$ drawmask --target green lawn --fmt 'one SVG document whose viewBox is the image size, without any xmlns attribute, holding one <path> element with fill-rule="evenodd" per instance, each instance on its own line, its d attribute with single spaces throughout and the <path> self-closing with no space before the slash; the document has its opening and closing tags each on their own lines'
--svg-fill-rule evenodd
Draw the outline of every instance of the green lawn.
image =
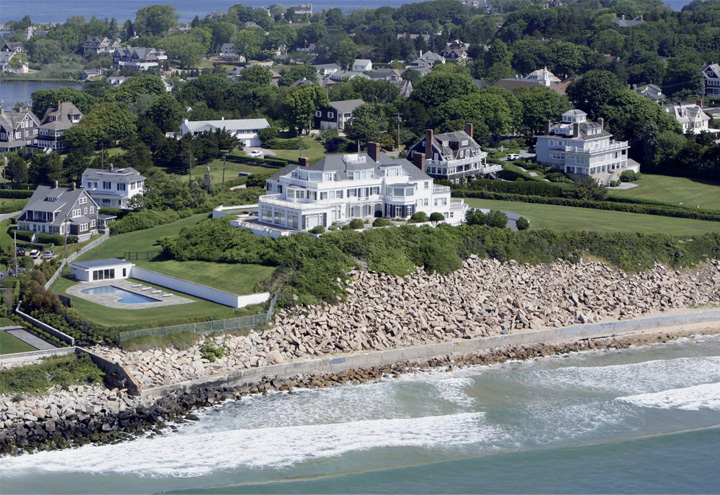
<svg viewBox="0 0 720 495">
<path fill-rule="evenodd" d="M 152 254 L 150 260 L 133 260 L 138 266 L 158 272 L 240 295 L 250 294 L 258 291 L 259 285 L 268 280 L 276 268 L 258 265 L 224 264 L 195 261 L 180 262 L 161 258 Z M 160 248 L 156 241 L 161 237 L 177 235 L 183 227 L 194 225 L 207 218 L 208 214 L 198 214 L 172 223 L 149 229 L 132 232 L 112 237 L 96 248 L 79 257 L 77 261 L 85 261 L 110 258 L 122 258 L 127 251 L 154 252 L 160 253 Z"/>
<path fill-rule="evenodd" d="M 669 217 L 573 207 L 507 201 L 475 199 L 464 200 L 472 207 L 499 209 L 516 213 L 529 219 L 532 228 L 537 229 L 569 230 L 577 229 L 601 232 L 629 232 L 652 233 L 668 233 L 682 235 L 695 235 L 713 231 L 720 231 L 720 222 L 715 222 Z"/>
<path fill-rule="evenodd" d="M 197 179 L 207 174 L 207 166 L 210 166 L 210 174 L 214 184 L 221 184 L 223 175 L 223 159 L 216 159 L 205 165 L 200 165 L 192 168 L 192 172 L 193 178 Z M 225 180 L 236 179 L 239 172 L 260 173 L 273 172 L 272 168 L 244 164 L 227 161 L 225 164 Z M 189 179 L 189 175 L 184 175 L 183 178 Z"/>
<path fill-rule="evenodd" d="M 11 354 L 15 353 L 33 351 L 37 349 L 29 345 L 4 331 L 0 331 L 0 355 L 5 354 Z M 5 326 L 1 321 L 0 326 Z"/>
<path fill-rule="evenodd" d="M 303 147 L 302 156 L 309 158 L 312 163 L 322 158 L 327 154 L 324 146 L 313 138 L 309 137 L 303 137 L 302 142 Z M 277 158 L 281 158 L 297 162 L 300 155 L 298 149 L 287 150 L 281 149 L 272 149 L 270 150 Z M 280 138 L 279 141 L 284 140 Z"/>
<path fill-rule="evenodd" d="M 9 326 L 14 326 L 17 324 L 8 318 L 0 317 L 0 327 Z"/>
<path fill-rule="evenodd" d="M 71 296 L 73 301 L 73 308 L 77 310 L 90 320 L 104 326 L 119 327 L 149 328 L 169 324 L 180 323 L 184 320 L 191 320 L 195 321 L 233 318 L 237 313 L 235 309 L 172 290 L 172 292 L 196 302 L 186 304 L 138 310 L 109 308 L 105 306 L 99 305 L 78 297 Z M 66 289 L 78 283 L 64 277 L 60 277 L 51 289 L 60 294 L 67 295 Z M 140 282 L 146 285 L 166 290 L 168 289 L 144 282 Z"/>
<path fill-rule="evenodd" d="M 609 196 L 623 198 L 633 198 L 672 203 L 681 203 L 685 206 L 694 207 L 698 206 L 703 209 L 720 210 L 720 183 L 711 183 L 707 181 L 694 180 L 688 178 L 643 174 L 641 178 L 635 182 L 638 186 L 634 188 L 625 190 L 611 190 Z"/>
</svg>

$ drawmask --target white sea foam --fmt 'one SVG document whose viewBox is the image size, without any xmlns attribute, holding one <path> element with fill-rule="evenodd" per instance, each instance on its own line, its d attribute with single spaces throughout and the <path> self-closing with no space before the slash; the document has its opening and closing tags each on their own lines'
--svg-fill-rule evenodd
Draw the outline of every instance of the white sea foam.
<svg viewBox="0 0 720 495">
<path fill-rule="evenodd" d="M 310 460 L 339 456 L 347 452 L 390 447 L 419 447 L 441 449 L 481 442 L 491 442 L 502 434 L 500 430 L 485 423 L 483 413 L 461 413 L 452 415 L 376 420 L 258 429 L 244 429 L 191 433 L 182 430 L 175 434 L 151 439 L 147 438 L 115 445 L 87 446 L 71 450 L 40 453 L 3 459 L 0 469 L 0 477 L 20 474 L 25 470 L 35 472 L 78 472 L 94 474 L 111 473 L 158 477 L 195 477 L 240 467 L 253 468 L 276 468 Z"/>
<path fill-rule="evenodd" d="M 554 389 L 563 388 L 600 390 L 631 394 L 657 392 L 671 388 L 678 388 L 720 380 L 720 357 L 703 357 L 681 358 L 665 360 L 661 359 L 636 363 L 593 367 L 573 366 L 557 369 L 533 371 L 527 374 L 525 381 L 535 382 L 540 386 Z"/>
<path fill-rule="evenodd" d="M 682 388 L 667 390 L 659 392 L 642 394 L 618 398 L 617 400 L 629 403 L 636 406 L 663 409 L 677 409 L 691 411 L 703 409 L 720 410 L 720 383 L 712 383 Z"/>
<path fill-rule="evenodd" d="M 475 403 L 475 399 L 467 394 L 466 389 L 471 388 L 474 384 L 474 379 L 467 377 L 452 377 L 443 379 L 430 381 L 437 391 L 440 398 L 448 402 L 461 406 L 473 406 Z"/>
</svg>

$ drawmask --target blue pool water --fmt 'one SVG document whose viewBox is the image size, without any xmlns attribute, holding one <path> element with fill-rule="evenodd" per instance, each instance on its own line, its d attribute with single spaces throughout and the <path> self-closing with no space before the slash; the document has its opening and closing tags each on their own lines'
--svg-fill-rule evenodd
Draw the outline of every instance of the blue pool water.
<svg viewBox="0 0 720 495">
<path fill-rule="evenodd" d="M 158 302 L 158 299 L 136 293 L 117 287 L 110 285 L 103 286 L 82 290 L 82 293 L 90 295 L 111 295 L 119 298 L 118 302 L 124 304 L 132 304 L 152 302 Z"/>
</svg>

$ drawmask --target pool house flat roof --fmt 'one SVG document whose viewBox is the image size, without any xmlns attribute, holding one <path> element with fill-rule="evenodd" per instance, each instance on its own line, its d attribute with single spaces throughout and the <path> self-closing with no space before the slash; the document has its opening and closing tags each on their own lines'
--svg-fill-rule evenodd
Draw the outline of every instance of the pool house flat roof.
<svg viewBox="0 0 720 495">
<path fill-rule="evenodd" d="M 74 267 L 85 270 L 89 269 L 122 265 L 132 265 L 133 263 L 127 261 L 122 259 L 114 258 L 108 259 L 96 260 L 81 262 L 77 262 L 70 264 Z"/>
</svg>

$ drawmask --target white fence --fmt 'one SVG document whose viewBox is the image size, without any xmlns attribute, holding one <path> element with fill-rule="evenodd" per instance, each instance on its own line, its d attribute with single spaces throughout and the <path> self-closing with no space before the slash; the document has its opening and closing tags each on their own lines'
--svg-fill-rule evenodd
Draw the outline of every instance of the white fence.
<svg viewBox="0 0 720 495">
<path fill-rule="evenodd" d="M 75 253 L 72 254 L 63 260 L 57 270 L 44 286 L 47 291 L 61 274 L 65 266 L 69 263 L 73 261 L 86 252 L 98 246 L 109 238 L 109 231 L 106 231 L 103 235 L 85 246 Z"/>
</svg>

